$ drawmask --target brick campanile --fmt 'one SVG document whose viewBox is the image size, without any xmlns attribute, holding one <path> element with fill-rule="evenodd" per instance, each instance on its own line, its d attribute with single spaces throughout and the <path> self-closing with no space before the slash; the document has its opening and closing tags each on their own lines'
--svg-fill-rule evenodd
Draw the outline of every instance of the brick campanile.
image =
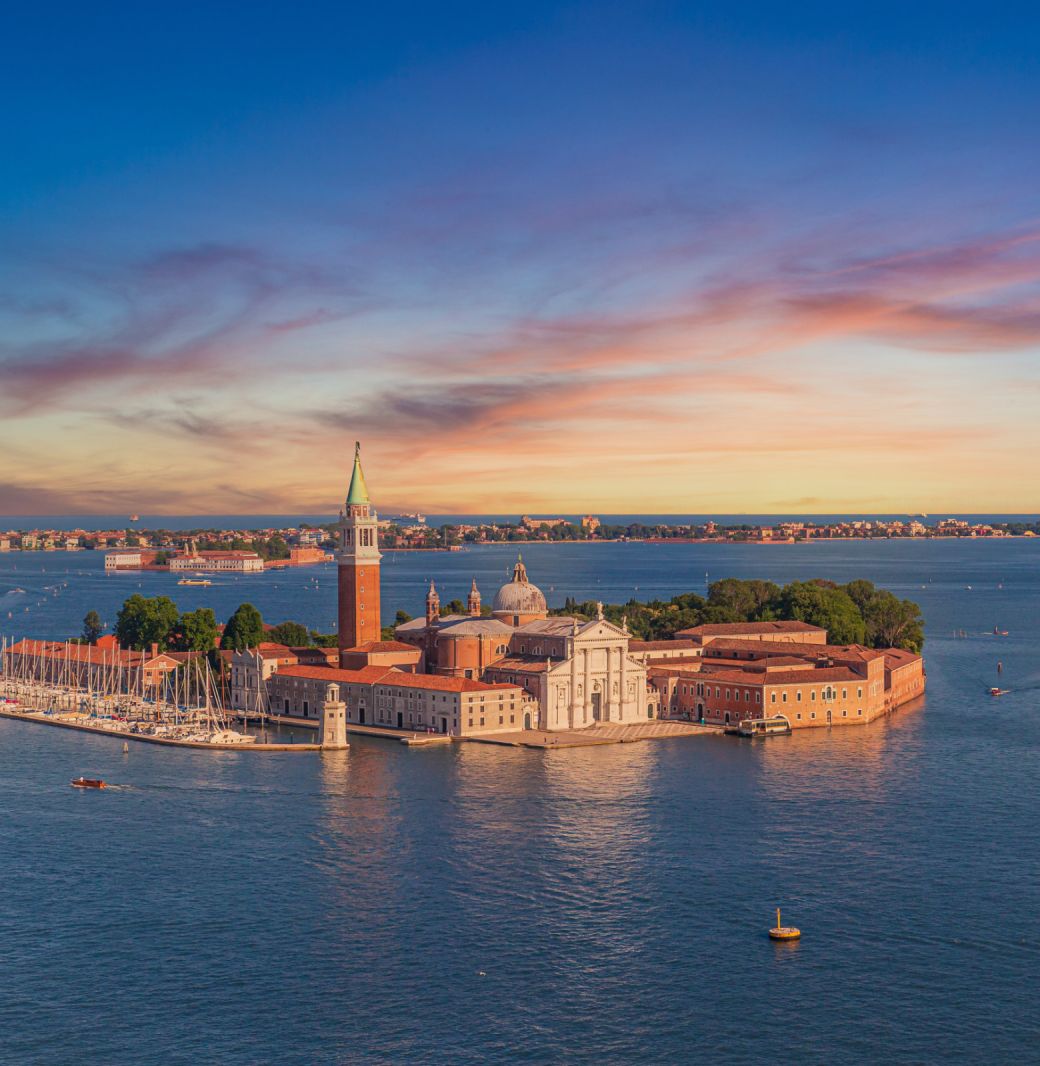
<svg viewBox="0 0 1040 1066">
<path fill-rule="evenodd" d="M 360 462 L 360 444 L 356 443 L 353 471 L 344 508 L 341 512 L 339 525 L 338 576 L 338 644 L 341 652 L 370 640 L 378 641 L 381 635 L 380 612 L 380 554 L 378 548 L 378 518 L 370 502 Z"/>
</svg>

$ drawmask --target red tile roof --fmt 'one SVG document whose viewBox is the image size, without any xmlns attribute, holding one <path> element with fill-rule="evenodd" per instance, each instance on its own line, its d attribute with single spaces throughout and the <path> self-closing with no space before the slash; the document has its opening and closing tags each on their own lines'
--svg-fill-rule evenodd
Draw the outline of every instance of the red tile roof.
<svg viewBox="0 0 1040 1066">
<path fill-rule="evenodd" d="M 488 669 L 497 672 L 540 673 L 546 672 L 549 668 L 547 658 L 522 657 L 516 656 L 501 659 L 492 664 Z"/>
<path fill-rule="evenodd" d="M 700 646 L 696 642 L 691 640 L 672 639 L 668 640 L 643 641 L 629 640 L 629 651 L 674 650 L 694 649 Z"/>
<path fill-rule="evenodd" d="M 406 652 L 414 653 L 420 650 L 418 646 L 394 640 L 381 640 L 379 641 L 368 641 L 346 649 L 346 652 L 365 653 Z"/>
<path fill-rule="evenodd" d="M 890 670 L 901 668 L 921 659 L 920 655 L 906 650 L 893 648 L 883 649 L 882 655 L 884 655 L 886 668 Z"/>
<path fill-rule="evenodd" d="M 389 673 L 400 673 L 387 666 L 368 666 L 355 670 L 349 670 L 329 666 L 311 665 L 291 665 L 277 671 L 276 677 L 292 677 L 321 680 L 333 683 L 373 684 Z"/>
<path fill-rule="evenodd" d="M 807 662 L 815 662 L 821 659 L 828 658 L 836 662 L 851 662 L 866 663 L 882 657 L 882 651 L 856 644 L 844 645 L 815 644 L 791 641 L 765 641 L 730 639 L 714 639 L 705 646 L 704 656 L 706 664 L 722 661 L 738 661 L 742 664 L 757 660 L 762 662 L 795 656 Z M 739 651 L 754 654 L 755 660 L 739 658 Z"/>
<path fill-rule="evenodd" d="M 406 673 L 387 666 L 368 666 L 355 670 L 318 666 L 300 666 L 289 666 L 277 673 L 276 677 L 292 677 L 321 680 L 331 683 L 360 684 L 372 684 L 381 683 L 400 688 L 458 692 L 477 692 L 516 687 L 508 684 L 488 684 L 470 679 L 435 675 Z"/>
<path fill-rule="evenodd" d="M 812 632 L 825 632 L 823 628 L 796 620 L 706 624 L 677 631 L 675 635 L 678 639 L 686 636 L 699 637 L 707 636 L 723 637 L 728 634 L 749 633 Z"/>
</svg>

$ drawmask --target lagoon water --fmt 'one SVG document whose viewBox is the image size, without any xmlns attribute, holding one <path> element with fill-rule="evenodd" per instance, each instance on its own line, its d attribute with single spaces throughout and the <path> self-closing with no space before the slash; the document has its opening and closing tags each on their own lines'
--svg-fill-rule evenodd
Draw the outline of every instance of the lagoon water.
<svg viewBox="0 0 1040 1066">
<path fill-rule="evenodd" d="M 469 744 L 415 751 L 389 741 L 354 737 L 349 752 L 321 756 L 167 751 L 27 724 L 0 719 L 0 1063 L 333 1063 L 1036 1062 L 1040 1024 L 1032 980 L 1040 955 L 1040 543 L 1013 542 L 881 541 L 769 547 L 617 544 L 525 547 L 529 572 L 557 604 L 568 595 L 614 601 L 694 590 L 721 576 L 869 578 L 921 603 L 927 620 L 928 697 L 872 727 L 824 730 L 754 744 L 715 736 L 548 753 Z M 218 580 L 210 589 L 180 588 L 165 574 L 103 576 L 99 554 L 0 555 L 0 625 L 10 636 L 64 636 L 95 606 L 108 621 L 129 592 L 169 592 L 184 610 L 208 603 L 223 617 L 248 598 L 272 621 L 293 618 L 326 629 L 334 616 L 334 571 L 319 569 Z M 383 606 L 419 613 L 425 581 L 434 576 L 444 600 L 463 596 L 473 573 L 488 597 L 515 556 L 505 545 L 450 554 L 384 556 Z M 795 945 L 773 945 L 764 935 L 777 904 L 805 936 Z M 66 784 L 79 773 L 102 776 L 119 787 L 88 795 Z M 1008 697 L 987 697 L 1000 658 Z"/>
</svg>

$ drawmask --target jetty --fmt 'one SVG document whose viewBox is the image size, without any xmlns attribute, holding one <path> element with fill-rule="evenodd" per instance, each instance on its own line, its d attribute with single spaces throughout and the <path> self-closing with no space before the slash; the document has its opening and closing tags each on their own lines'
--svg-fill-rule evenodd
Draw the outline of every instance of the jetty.
<svg viewBox="0 0 1040 1066">
<path fill-rule="evenodd" d="M 194 739 L 190 736 L 166 736 L 119 728 L 115 725 L 95 724 L 88 719 L 78 721 L 66 715 L 35 711 L 13 711 L 7 706 L 0 704 L 0 717 L 15 720 L 87 732 L 121 740 L 211 751 L 262 752 L 310 752 L 323 750 L 320 744 L 312 743 L 266 743 L 257 741 L 252 736 L 247 740 L 224 742 L 218 740 Z"/>
</svg>

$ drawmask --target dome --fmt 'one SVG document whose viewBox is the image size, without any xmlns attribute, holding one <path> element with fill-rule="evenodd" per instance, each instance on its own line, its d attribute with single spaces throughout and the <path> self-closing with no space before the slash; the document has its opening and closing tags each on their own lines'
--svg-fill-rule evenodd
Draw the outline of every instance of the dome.
<svg viewBox="0 0 1040 1066">
<path fill-rule="evenodd" d="M 521 558 L 518 558 L 512 580 L 501 587 L 495 596 L 493 603 L 493 614 L 522 615 L 547 615 L 546 599 L 540 589 L 528 580 L 526 570 Z"/>
</svg>

